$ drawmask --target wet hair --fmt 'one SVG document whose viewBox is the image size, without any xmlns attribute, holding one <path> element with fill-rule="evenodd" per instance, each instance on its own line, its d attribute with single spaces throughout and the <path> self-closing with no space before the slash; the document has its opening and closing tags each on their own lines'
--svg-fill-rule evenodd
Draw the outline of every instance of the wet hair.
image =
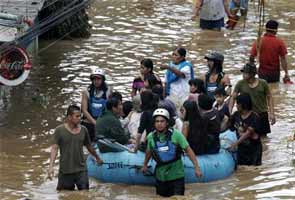
<svg viewBox="0 0 295 200">
<path fill-rule="evenodd" d="M 141 100 L 141 107 L 142 111 L 151 110 L 153 110 L 157 108 L 158 100 L 157 96 L 152 93 L 151 91 L 147 90 L 145 91 L 144 91 L 140 94 Z"/>
<path fill-rule="evenodd" d="M 246 93 L 245 93 L 238 95 L 236 99 L 236 103 L 240 105 L 243 110 L 252 110 L 252 101 L 250 95 Z"/>
<path fill-rule="evenodd" d="M 182 47 L 177 47 L 177 49 L 176 47 L 174 51 L 177 51 L 180 56 L 186 57 L 186 49 Z"/>
<path fill-rule="evenodd" d="M 153 63 L 151 59 L 144 59 L 142 60 L 141 60 L 140 64 L 144 66 L 146 68 L 150 69 L 150 73 L 154 72 L 153 71 Z"/>
<path fill-rule="evenodd" d="M 184 121 L 189 121 L 191 119 L 201 118 L 201 116 L 196 102 L 194 101 L 187 100 L 183 103 L 183 107 L 184 107 L 186 111 L 186 115 L 184 117 Z"/>
<path fill-rule="evenodd" d="M 201 109 L 206 110 L 211 110 L 213 106 L 214 100 L 212 98 L 205 94 L 200 94 L 198 97 L 198 104 Z"/>
<path fill-rule="evenodd" d="M 266 24 L 266 31 L 274 33 L 276 33 L 278 28 L 279 24 L 277 21 L 273 20 L 269 20 Z"/>
<path fill-rule="evenodd" d="M 213 60 L 213 68 L 211 70 L 215 69 L 217 74 L 221 73 L 222 71 L 223 73 L 223 61 L 217 60 Z M 211 72 L 212 71 L 208 72 L 211 73 Z"/>
<path fill-rule="evenodd" d="M 160 85 L 156 85 L 152 87 L 152 93 L 158 96 L 159 98 L 159 100 L 163 100 L 164 98 L 163 94 L 164 90 L 162 86 Z"/>
<path fill-rule="evenodd" d="M 122 94 L 120 92 L 116 91 L 112 93 L 109 98 L 116 98 L 122 102 Z"/>
<path fill-rule="evenodd" d="M 192 101 L 186 100 L 183 105 L 186 111 L 186 115 L 184 117 L 184 121 L 188 121 L 189 123 L 189 130 L 188 137 L 187 139 L 189 143 L 195 154 L 200 155 L 200 154 L 204 154 L 206 150 L 207 138 L 207 128 L 208 124 L 206 120 L 202 118 L 196 102 Z"/>
<path fill-rule="evenodd" d="M 80 107 L 76 105 L 70 105 L 67 109 L 66 116 L 70 116 L 71 115 L 75 113 L 73 112 L 78 112 L 76 111 L 80 112 Z"/>
<path fill-rule="evenodd" d="M 149 74 L 145 76 L 144 77 L 144 81 L 147 81 L 149 85 L 149 88 L 147 89 L 151 89 L 156 85 L 160 84 L 159 80 L 158 80 L 154 74 Z"/>
<path fill-rule="evenodd" d="M 121 101 L 120 99 L 113 97 L 111 98 L 109 98 L 106 102 L 106 109 L 112 111 L 113 106 L 114 107 L 118 107 L 118 106 Z"/>
<path fill-rule="evenodd" d="M 220 87 L 218 88 L 214 91 L 214 95 L 227 96 L 226 92 L 224 87 Z"/>
<path fill-rule="evenodd" d="M 214 52 L 209 55 L 204 57 L 209 61 L 213 61 L 213 66 L 208 73 L 211 74 L 214 69 L 218 75 L 219 73 L 223 72 L 223 68 L 224 56 L 221 54 L 217 52 Z"/>
<path fill-rule="evenodd" d="M 94 96 L 94 92 L 96 88 L 93 82 L 94 78 L 91 78 L 91 83 L 88 88 L 88 91 L 90 96 Z M 102 90 L 100 91 L 106 92 L 108 89 L 107 85 L 105 81 L 105 76 L 102 76 L 102 82 L 99 88 L 99 90 Z"/>
<path fill-rule="evenodd" d="M 158 104 L 158 108 L 162 108 L 166 109 L 169 112 L 170 118 L 173 118 L 176 116 L 176 108 L 173 102 L 169 100 L 164 100 L 163 91 L 164 91 L 162 86 L 161 85 L 157 85 L 152 88 L 152 93 L 156 95 L 157 96 L 159 101 Z M 173 122 L 169 124 L 172 126 L 174 126 L 175 122 L 174 118 L 173 121 Z"/>
<path fill-rule="evenodd" d="M 197 89 L 196 93 L 204 93 L 202 94 L 206 93 L 205 85 L 203 80 L 196 78 L 197 79 L 193 79 L 189 80 L 189 85 L 191 85 L 189 86 L 194 85 Z"/>
<path fill-rule="evenodd" d="M 124 118 L 128 116 L 131 111 L 133 107 L 133 105 L 131 101 L 125 101 L 123 104 L 123 109 L 124 117 L 123 115 Z"/>
</svg>

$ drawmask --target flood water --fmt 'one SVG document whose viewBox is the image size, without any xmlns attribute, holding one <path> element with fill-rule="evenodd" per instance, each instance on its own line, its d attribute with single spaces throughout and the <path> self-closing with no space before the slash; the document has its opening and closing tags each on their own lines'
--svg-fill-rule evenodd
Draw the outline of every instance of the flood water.
<svg viewBox="0 0 295 200">
<path fill-rule="evenodd" d="M 40 42 L 40 48 L 41 52 L 33 58 L 34 66 L 29 78 L 26 82 L 19 86 L 11 88 L 0 85 L 0 199 L 94 199 L 153 199 L 158 198 L 153 187 L 135 186 L 116 184 L 104 184 L 91 179 L 91 191 L 75 192 L 63 192 L 57 193 L 55 189 L 57 180 L 49 181 L 46 177 L 49 162 L 50 140 L 54 128 L 61 123 L 67 106 L 72 103 L 80 103 L 80 91 L 89 84 L 89 75 L 93 66 L 98 66 L 106 70 L 108 83 L 124 95 L 124 99 L 128 99 L 131 89 L 131 82 L 138 73 L 139 60 L 147 57 L 153 59 L 155 66 L 155 70 L 159 75 L 163 75 L 163 71 L 159 70 L 159 64 L 168 62 L 174 46 L 184 46 L 189 52 L 187 59 L 193 62 L 197 76 L 205 73 L 207 67 L 203 56 L 210 50 L 216 50 L 224 53 L 225 57 L 224 67 L 234 84 L 242 77 L 238 69 L 247 61 L 250 46 L 257 36 L 257 7 L 250 1 L 248 18 L 245 31 L 243 28 L 243 23 L 239 23 L 235 31 L 226 30 L 219 32 L 203 31 L 199 29 L 198 23 L 190 20 L 192 13 L 192 6 L 190 2 L 182 0 L 103 0 L 93 3 L 89 12 L 92 24 L 92 37 L 85 39 L 60 41 L 49 48 L 46 48 L 50 42 Z M 272 133 L 264 140 L 263 165 L 259 167 L 241 167 L 229 178 L 211 183 L 191 184 L 186 186 L 186 196 L 178 199 L 295 199 L 295 155 L 291 156 L 291 149 L 287 147 L 287 138 L 295 131 L 295 85 L 286 85 L 280 83 L 271 85 L 274 98 L 277 122 L 272 128 Z M 266 19 L 273 18 L 278 20 L 280 24 L 278 36 L 285 40 L 288 47 L 288 57 L 291 79 L 295 80 L 295 0 L 266 0 Z M 56 173 L 59 168 L 56 163 Z"/>
</svg>

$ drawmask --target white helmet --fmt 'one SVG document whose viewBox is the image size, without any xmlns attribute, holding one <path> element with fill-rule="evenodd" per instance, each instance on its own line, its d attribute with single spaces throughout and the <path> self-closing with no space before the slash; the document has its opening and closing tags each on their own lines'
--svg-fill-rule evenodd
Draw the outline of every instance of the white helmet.
<svg viewBox="0 0 295 200">
<path fill-rule="evenodd" d="M 163 108 L 159 108 L 157 109 L 153 112 L 153 118 L 157 116 L 161 116 L 167 119 L 168 121 L 170 118 L 169 112 L 165 109 Z"/>
<path fill-rule="evenodd" d="M 105 73 L 103 69 L 97 68 L 91 73 L 90 78 L 91 79 L 96 76 L 100 76 L 104 77 L 105 75 Z"/>
</svg>

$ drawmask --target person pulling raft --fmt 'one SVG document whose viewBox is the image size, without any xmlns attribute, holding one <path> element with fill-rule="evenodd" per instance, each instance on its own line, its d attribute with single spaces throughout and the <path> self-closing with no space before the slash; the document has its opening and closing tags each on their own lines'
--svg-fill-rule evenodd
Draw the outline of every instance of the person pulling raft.
<svg viewBox="0 0 295 200">
<path fill-rule="evenodd" d="M 145 173 L 148 169 L 148 164 L 149 160 L 153 157 L 157 163 L 155 171 L 156 185 L 156 193 L 160 195 L 165 197 L 169 197 L 175 195 L 184 195 L 185 188 L 184 177 L 184 167 L 181 158 L 182 150 L 184 150 L 194 165 L 195 169 L 195 173 L 197 177 L 201 177 L 202 173 L 200 170 L 197 160 L 194 153 L 190 147 L 187 141 L 182 133 L 175 129 L 171 129 L 169 123 L 170 118 L 169 113 L 166 109 L 161 108 L 154 110 L 153 116 L 155 131 L 149 134 L 147 138 L 147 148 L 144 163 L 142 170 Z"/>
</svg>

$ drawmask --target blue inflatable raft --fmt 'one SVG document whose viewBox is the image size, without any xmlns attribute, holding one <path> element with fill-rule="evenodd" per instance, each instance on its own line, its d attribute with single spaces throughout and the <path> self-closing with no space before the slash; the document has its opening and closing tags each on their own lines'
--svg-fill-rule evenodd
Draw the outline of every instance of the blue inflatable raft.
<svg viewBox="0 0 295 200">
<path fill-rule="evenodd" d="M 143 174 L 140 170 L 143 164 L 145 155 L 144 152 L 130 153 L 121 146 L 113 143 L 108 145 L 117 148 L 121 148 L 122 152 L 117 152 L 99 153 L 99 149 L 97 152 L 104 161 L 104 165 L 97 165 L 93 157 L 89 155 L 87 161 L 88 173 L 90 177 L 93 177 L 100 181 L 110 183 L 119 183 L 143 185 L 153 185 L 155 181 L 153 174 L 154 169 L 156 164 L 154 160 L 151 160 L 148 165 L 149 169 L 149 173 Z M 231 144 L 237 140 L 235 132 L 227 131 L 220 134 L 221 148 L 221 151 L 217 154 L 196 156 L 203 176 L 200 178 L 195 177 L 194 166 L 187 156 L 182 156 L 185 172 L 185 183 L 208 182 L 223 179 L 231 175 L 235 169 L 235 155 L 234 155 L 226 150 Z"/>
</svg>

